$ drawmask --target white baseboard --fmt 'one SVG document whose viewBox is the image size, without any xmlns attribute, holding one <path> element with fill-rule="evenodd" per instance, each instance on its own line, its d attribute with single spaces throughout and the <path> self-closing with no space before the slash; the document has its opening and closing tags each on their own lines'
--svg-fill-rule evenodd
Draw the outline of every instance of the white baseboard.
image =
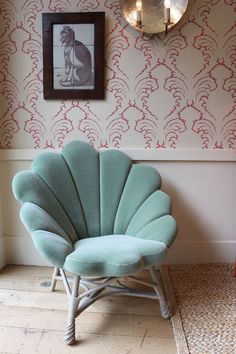
<svg viewBox="0 0 236 354">
<path fill-rule="evenodd" d="M 5 242 L 6 258 L 7 264 L 26 265 L 31 265 L 46 266 L 50 265 L 49 263 L 40 256 L 38 252 L 35 248 L 32 239 L 28 236 L 5 236 L 4 238 Z"/>
<path fill-rule="evenodd" d="M 180 242 L 176 241 L 172 246 L 169 251 L 168 257 L 166 261 L 167 264 L 182 264 L 205 263 L 234 263 L 236 256 L 236 241 L 212 241 L 190 242 Z"/>
<path fill-rule="evenodd" d="M 4 267 L 6 264 L 7 263 L 5 251 L 5 245 L 4 238 L 1 237 L 0 240 L 0 269 Z"/>
<path fill-rule="evenodd" d="M 169 254 L 166 260 L 165 264 L 182 264 L 205 263 L 233 263 L 236 255 L 236 241 L 210 242 L 205 242 L 175 242 L 170 249 Z M 7 264 L 30 265 L 46 266 L 50 265 L 47 261 L 43 260 L 36 250 L 30 237 L 26 236 L 5 236 L 5 241 Z"/>
</svg>

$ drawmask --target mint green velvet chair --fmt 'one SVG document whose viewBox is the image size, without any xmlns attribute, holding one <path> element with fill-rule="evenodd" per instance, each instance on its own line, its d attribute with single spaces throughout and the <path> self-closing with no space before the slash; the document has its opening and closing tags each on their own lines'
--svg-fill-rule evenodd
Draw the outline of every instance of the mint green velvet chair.
<svg viewBox="0 0 236 354">
<path fill-rule="evenodd" d="M 87 143 L 80 141 L 73 141 L 66 145 L 61 153 L 45 152 L 38 155 L 33 162 L 31 170 L 19 172 L 13 179 L 13 187 L 14 195 L 21 204 L 20 218 L 33 239 L 34 244 L 40 255 L 55 267 L 52 279 L 52 290 L 55 290 L 57 280 L 63 280 L 69 300 L 68 317 L 64 339 L 68 345 L 75 341 L 75 318 L 85 309 L 97 300 L 107 295 L 128 295 L 152 298 L 159 301 L 162 316 L 167 319 L 172 315 L 166 299 L 160 273 L 156 268 L 163 261 L 176 235 L 176 222 L 170 214 L 171 202 L 168 195 L 160 191 L 161 179 L 156 169 L 146 165 L 132 163 L 131 159 L 119 150 L 104 150 L 99 152 Z M 140 291 L 130 288 L 122 282 L 126 278 L 151 286 L 153 291 Z M 147 282 L 137 276 L 138 271 L 145 269 L 150 269 L 152 282 Z"/>
</svg>

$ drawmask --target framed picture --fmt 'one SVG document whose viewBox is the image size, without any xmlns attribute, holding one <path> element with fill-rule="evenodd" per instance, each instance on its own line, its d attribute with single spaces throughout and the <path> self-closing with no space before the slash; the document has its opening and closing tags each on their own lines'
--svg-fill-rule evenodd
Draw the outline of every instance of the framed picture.
<svg viewBox="0 0 236 354">
<path fill-rule="evenodd" d="M 105 12 L 82 12 L 80 13 L 43 13 L 43 77 L 44 99 L 104 99 L 104 38 L 105 16 Z"/>
</svg>

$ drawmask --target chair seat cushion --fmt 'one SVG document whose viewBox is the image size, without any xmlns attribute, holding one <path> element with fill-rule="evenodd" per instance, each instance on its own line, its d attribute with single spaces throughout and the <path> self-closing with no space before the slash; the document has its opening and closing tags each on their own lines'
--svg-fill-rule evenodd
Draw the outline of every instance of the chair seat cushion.
<svg viewBox="0 0 236 354">
<path fill-rule="evenodd" d="M 167 251 L 167 247 L 164 242 L 145 240 L 130 236 L 124 235 L 105 235 L 107 236 L 92 237 L 80 240 L 75 243 L 75 250 L 66 257 L 64 268 L 73 273 L 83 276 L 125 276 L 136 272 L 146 266 L 150 266 L 162 260 Z"/>
</svg>

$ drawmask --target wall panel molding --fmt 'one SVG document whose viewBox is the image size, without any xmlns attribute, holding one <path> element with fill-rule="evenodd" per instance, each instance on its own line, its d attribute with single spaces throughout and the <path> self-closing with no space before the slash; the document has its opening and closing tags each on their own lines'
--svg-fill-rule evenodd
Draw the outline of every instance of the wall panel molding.
<svg viewBox="0 0 236 354">
<path fill-rule="evenodd" d="M 151 151 L 142 151 L 134 149 L 127 149 L 123 151 L 137 159 L 158 168 L 163 180 L 163 191 L 167 193 L 172 197 L 173 209 L 173 215 L 177 221 L 179 230 L 176 241 L 170 249 L 168 260 L 169 264 L 183 263 L 234 262 L 236 243 L 235 236 L 236 223 L 235 212 L 236 188 L 235 190 L 236 170 L 235 160 L 209 160 L 213 162 L 197 160 L 193 161 L 173 159 L 169 160 L 155 161 L 156 157 L 146 155 Z M 20 221 L 19 214 L 20 205 L 14 198 L 11 185 L 13 176 L 19 171 L 29 168 L 32 161 L 36 154 L 46 150 L 15 150 L 1 150 L 1 183 L 2 189 L 1 193 L 2 215 L 2 244 L 5 243 L 6 262 L 10 264 L 27 264 L 46 265 L 35 249 L 31 238 L 27 233 Z"/>
<path fill-rule="evenodd" d="M 193 149 L 168 149 L 158 150 L 154 149 L 134 148 L 121 148 L 120 150 L 130 156 L 133 160 L 140 161 L 223 161 L 236 161 L 236 152 L 232 150 L 215 150 Z M 38 149 L 2 149 L 0 152 L 0 161 L 29 161 L 33 160 L 36 156 L 38 154 L 46 151 L 59 152 L 59 149 L 50 150 Z"/>
</svg>

